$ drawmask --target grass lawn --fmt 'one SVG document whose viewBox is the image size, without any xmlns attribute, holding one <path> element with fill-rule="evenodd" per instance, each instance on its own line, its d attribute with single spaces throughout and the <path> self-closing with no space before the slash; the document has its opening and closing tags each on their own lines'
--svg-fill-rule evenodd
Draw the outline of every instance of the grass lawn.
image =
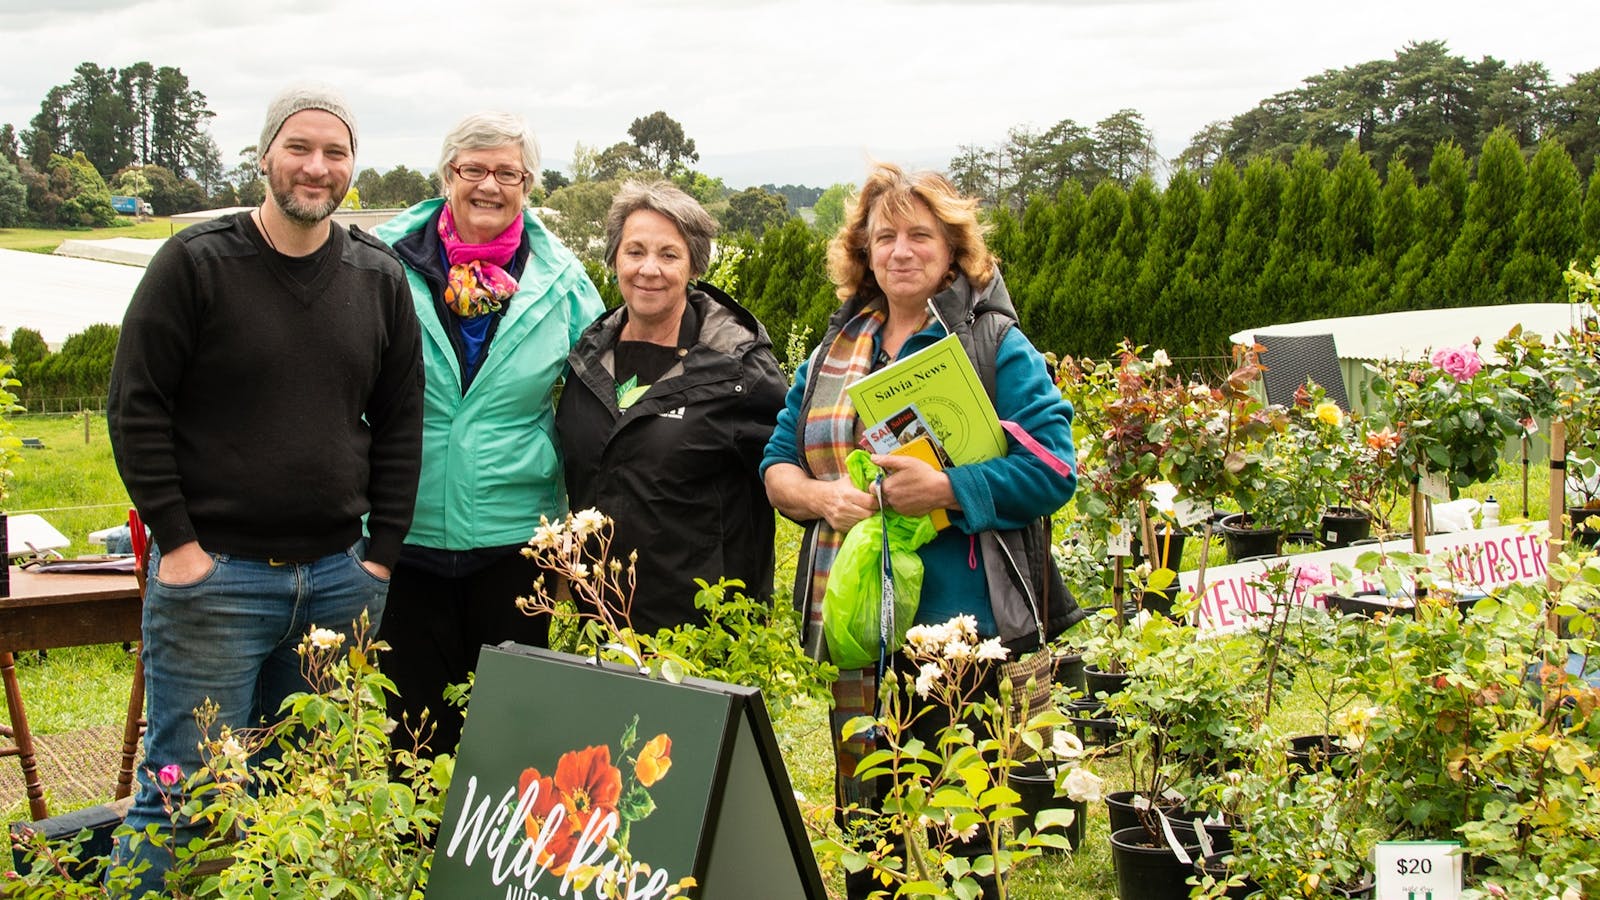
<svg viewBox="0 0 1600 900">
<path fill-rule="evenodd" d="M 51 253 L 64 241 L 70 239 L 86 239 L 97 240 L 121 237 L 129 238 L 156 239 L 169 237 L 182 228 L 165 217 L 155 217 L 147 222 L 137 223 L 128 218 L 119 218 L 119 225 L 104 228 L 64 229 L 0 229 L 0 248 L 33 252 Z"/>
</svg>

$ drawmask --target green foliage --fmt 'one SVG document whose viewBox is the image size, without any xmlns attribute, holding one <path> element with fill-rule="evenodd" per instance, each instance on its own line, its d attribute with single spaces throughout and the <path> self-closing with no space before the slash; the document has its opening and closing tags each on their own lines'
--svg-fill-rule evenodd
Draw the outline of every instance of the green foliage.
<svg viewBox="0 0 1600 900">
<path fill-rule="evenodd" d="M 68 337 L 58 352 L 50 353 L 35 331 L 20 328 L 14 337 L 12 351 L 17 374 L 22 383 L 19 394 L 25 406 L 36 411 L 44 409 L 50 400 L 82 400 L 91 408 L 99 408 L 108 392 L 110 372 L 120 331 L 120 325 L 97 324 Z"/>
<path fill-rule="evenodd" d="M 300 645 L 302 664 L 314 689 L 285 700 L 283 721 L 260 738 L 277 743 L 281 757 L 251 771 L 242 767 L 251 743 L 222 731 L 207 743 L 210 781 L 191 804 L 193 813 L 224 835 L 239 828 L 245 836 L 229 848 L 233 860 L 221 873 L 205 878 L 195 896 L 256 896 L 268 884 L 274 897 L 420 897 L 453 766 L 453 758 L 422 759 L 407 752 L 391 752 L 384 697 L 394 686 L 374 665 L 385 646 L 362 637 L 346 648 L 335 632 L 314 629 Z M 354 627 L 358 636 L 369 633 L 365 618 Z"/>
<path fill-rule="evenodd" d="M 693 139 L 686 136 L 682 125 L 660 110 L 636 119 L 629 126 L 628 133 L 637 149 L 639 158 L 647 168 L 669 175 L 674 174 L 687 163 L 697 162 L 700 158 Z"/>
<path fill-rule="evenodd" d="M 729 232 L 745 232 L 758 239 L 769 229 L 780 225 L 789 218 L 784 197 L 753 187 L 729 196 L 727 211 L 722 218 L 722 226 Z"/>
<path fill-rule="evenodd" d="M 813 206 L 814 219 L 812 227 L 820 234 L 830 238 L 839 230 L 844 220 L 846 202 L 857 193 L 857 187 L 852 183 L 835 183 L 822 192 Z"/>
<path fill-rule="evenodd" d="M 546 224 L 569 249 L 585 260 L 602 261 L 604 250 L 604 218 L 621 183 L 614 180 L 591 180 L 578 182 L 553 192 L 545 199 L 545 206 L 556 211 L 560 215 L 546 220 Z"/>
<path fill-rule="evenodd" d="M 812 846 L 825 870 L 867 871 L 892 897 L 973 898 L 979 894 L 978 876 L 993 875 L 1001 886 L 1001 898 L 1015 868 L 1048 847 L 1065 849 L 1068 840 L 1056 830 L 1071 823 L 1071 813 L 1047 810 L 1028 821 L 1006 776 L 1021 757 L 1049 752 L 1063 764 L 1057 775 L 1057 794 L 1069 783 L 1087 792 L 1071 799 L 1100 799 L 1100 779 L 1073 761 L 1082 749 L 1075 739 L 1045 744 L 1045 735 L 1068 720 L 1055 710 L 1030 710 L 1019 700 L 1031 692 L 1002 678 L 997 697 L 972 691 L 977 668 L 986 661 L 1005 658 L 997 639 L 980 643 L 968 617 L 959 617 L 941 625 L 912 627 L 903 651 L 918 673 L 913 681 L 888 671 L 880 687 L 881 715 L 851 719 L 837 738 L 847 738 L 877 728 L 879 748 L 860 759 L 855 777 L 882 783 L 884 798 L 880 811 L 853 807 L 839 812 L 850 824 L 843 835 L 815 826 Z M 923 715 L 944 723 L 931 743 L 912 729 Z M 984 851 L 971 857 L 952 853 L 963 836 Z"/>
<path fill-rule="evenodd" d="M 360 192 L 364 208 L 402 209 L 438 195 L 438 191 L 426 175 L 400 164 L 381 174 L 372 168 L 363 169 L 355 178 L 355 186 Z"/>
<path fill-rule="evenodd" d="M 280 722 L 261 731 L 241 732 L 215 728 L 216 707 L 196 710 L 205 764 L 199 772 L 161 772 L 161 783 L 175 791 L 167 797 L 169 817 L 207 825 L 206 835 L 176 847 L 169 832 L 155 826 L 130 838 L 173 854 L 166 895 L 181 898 L 238 897 L 295 897 L 312 898 L 421 897 L 454 761 L 449 755 L 430 760 L 390 749 L 384 694 L 395 689 L 374 663 L 386 646 L 361 636 L 347 646 L 342 634 L 314 627 L 299 646 L 302 668 L 313 690 L 286 698 Z M 80 860 L 81 838 L 62 847 L 35 846 L 30 874 L 6 882 L 6 897 L 128 897 L 132 878 L 125 866 L 112 867 L 104 858 L 82 862 L 87 873 L 74 880 L 62 876 Z M 196 875 L 196 865 L 221 853 L 228 855 L 228 865 L 216 874 Z M 258 766 L 251 763 L 252 754 L 270 742 L 281 755 Z M 353 626 L 357 635 L 367 635 L 366 615 Z"/>
<path fill-rule="evenodd" d="M 22 225 L 27 217 L 27 188 L 17 167 L 9 160 L 0 155 L 0 228 L 10 228 Z"/>
<path fill-rule="evenodd" d="M 1373 418 L 1399 436 L 1396 465 L 1408 472 L 1436 471 L 1448 475 L 1452 498 L 1462 488 L 1496 476 L 1505 441 L 1522 435 L 1522 426 L 1514 414 L 1529 407 L 1527 397 L 1519 393 L 1501 367 L 1481 368 L 1476 345 L 1436 351 L 1431 362 L 1387 362 L 1370 366 L 1374 378 L 1368 383 L 1374 399 Z"/>
<path fill-rule="evenodd" d="M 837 676 L 837 669 L 828 663 L 818 663 L 808 658 L 801 647 L 799 613 L 783 601 L 763 603 L 740 594 L 741 583 L 724 579 L 711 586 L 702 581 L 694 604 L 707 615 L 705 625 L 688 624 L 662 631 L 644 640 L 645 652 L 681 663 L 684 674 L 759 688 L 768 706 L 780 715 L 794 701 L 807 697 L 825 704 L 830 698 L 828 686 Z"/>
<path fill-rule="evenodd" d="M 111 205 L 110 192 L 100 175 L 81 152 L 76 152 L 70 158 L 52 154 L 47 164 L 48 178 L 47 193 L 34 208 L 42 220 L 47 224 L 92 227 L 104 227 L 114 223 L 118 217 Z"/>
</svg>

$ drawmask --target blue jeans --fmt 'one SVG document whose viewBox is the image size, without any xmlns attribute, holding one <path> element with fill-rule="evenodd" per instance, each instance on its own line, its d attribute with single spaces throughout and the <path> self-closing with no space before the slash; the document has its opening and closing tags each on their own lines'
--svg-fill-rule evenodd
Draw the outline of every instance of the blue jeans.
<svg viewBox="0 0 1600 900">
<path fill-rule="evenodd" d="M 139 790 L 125 823 L 140 832 L 152 822 L 171 837 L 174 827 L 164 805 L 163 790 L 174 811 L 184 803 L 183 782 L 163 789 L 156 775 L 166 765 L 178 764 L 185 779 L 203 765 L 199 745 L 206 738 L 195 721 L 194 710 L 209 698 L 220 708 L 210 738 L 224 725 L 239 730 L 274 721 L 284 698 L 309 687 L 301 672 L 298 644 L 313 626 L 335 630 L 349 637 L 363 609 L 369 612 L 373 630 L 379 625 L 389 584 L 362 566 L 366 545 L 364 539 L 345 551 L 307 563 L 281 563 L 212 553 L 213 568 L 197 582 L 174 585 L 152 577 L 147 582 L 142 622 L 148 728 L 144 739 L 145 758 L 138 772 Z M 131 850 L 124 835 L 113 854 L 118 860 L 151 862 L 134 897 L 150 889 L 164 895 L 163 876 L 173 861 L 168 848 L 138 847 Z M 181 846 L 204 830 L 202 826 L 179 825 L 170 847 Z M 159 572 L 159 551 L 152 547 L 148 571 Z"/>
</svg>

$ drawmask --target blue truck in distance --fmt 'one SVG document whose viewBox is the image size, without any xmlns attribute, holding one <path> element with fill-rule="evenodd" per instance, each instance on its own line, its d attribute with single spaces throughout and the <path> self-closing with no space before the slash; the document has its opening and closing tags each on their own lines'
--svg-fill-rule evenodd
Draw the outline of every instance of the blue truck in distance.
<svg viewBox="0 0 1600 900">
<path fill-rule="evenodd" d="M 113 195 L 111 201 L 114 210 L 121 215 L 135 216 L 142 215 L 146 216 L 153 215 L 153 210 L 149 203 L 137 197 Z"/>
</svg>

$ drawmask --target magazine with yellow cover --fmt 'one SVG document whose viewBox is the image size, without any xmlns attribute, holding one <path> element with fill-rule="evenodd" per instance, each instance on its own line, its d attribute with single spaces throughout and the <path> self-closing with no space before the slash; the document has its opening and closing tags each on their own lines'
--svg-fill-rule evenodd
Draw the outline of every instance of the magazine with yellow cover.
<svg viewBox="0 0 1600 900">
<path fill-rule="evenodd" d="M 978 375 L 956 335 L 950 335 L 863 378 L 846 389 L 860 419 L 870 427 L 914 404 L 954 464 L 965 465 L 1004 455 L 1007 446 L 998 418 Z"/>
</svg>

